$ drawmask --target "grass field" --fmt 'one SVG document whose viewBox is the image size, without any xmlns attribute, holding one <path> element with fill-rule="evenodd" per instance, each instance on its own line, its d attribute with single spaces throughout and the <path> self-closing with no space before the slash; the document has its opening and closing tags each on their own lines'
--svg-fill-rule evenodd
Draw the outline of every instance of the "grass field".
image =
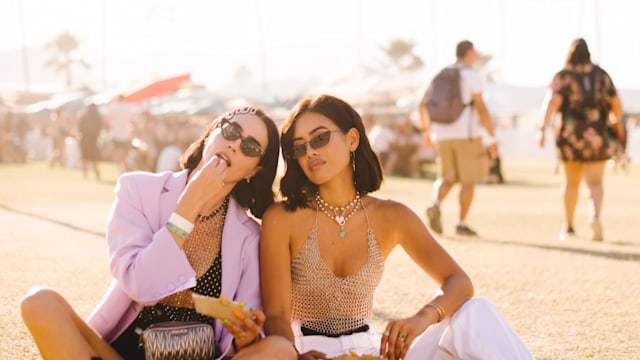
<svg viewBox="0 0 640 360">
<path fill-rule="evenodd" d="M 640 357 L 640 217 L 638 209 L 640 202 L 640 166 L 634 165 L 626 172 L 607 169 L 603 220 L 605 242 L 591 242 L 586 204 L 586 189 L 581 193 L 576 216 L 576 239 L 563 242 L 555 240 L 562 223 L 560 185 L 562 174 L 555 173 L 553 161 L 503 160 L 503 167 L 506 185 L 479 185 L 468 222 L 481 234 L 476 238 L 455 237 L 453 230 L 458 209 L 456 187 L 443 204 L 444 235 L 438 238 L 472 277 L 477 295 L 488 298 L 499 308 L 538 359 L 630 359 Z M 0 317 L 0 359 L 38 359 L 37 351 L 19 316 L 19 298 L 33 285 L 53 286 L 62 292 L 81 315 L 86 316 L 100 299 L 109 282 L 104 231 L 113 195 L 116 174 L 111 164 L 103 164 L 104 181 L 85 180 L 79 171 L 59 168 L 49 169 L 45 164 L 36 162 L 23 165 L 0 165 Z M 375 296 L 375 324 L 381 326 L 386 319 L 411 314 L 424 304 L 435 289 L 433 283 L 398 249 L 389 258 L 382 284 Z M 376 196 L 401 200 L 422 216 L 430 198 L 432 184 L 431 180 L 388 178 Z"/>
</svg>

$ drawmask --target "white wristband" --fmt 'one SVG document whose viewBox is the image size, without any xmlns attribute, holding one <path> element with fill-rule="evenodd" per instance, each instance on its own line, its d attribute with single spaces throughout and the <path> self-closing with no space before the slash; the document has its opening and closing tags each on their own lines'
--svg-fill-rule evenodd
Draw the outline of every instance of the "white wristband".
<svg viewBox="0 0 640 360">
<path fill-rule="evenodd" d="M 496 144 L 496 140 L 495 137 L 489 137 L 488 142 L 487 141 L 488 145 L 492 145 Z"/>
<path fill-rule="evenodd" d="M 173 212 L 168 220 L 168 222 L 169 222 L 177 226 L 182 229 L 187 233 L 191 233 L 194 227 L 194 224 L 175 212 Z"/>
</svg>

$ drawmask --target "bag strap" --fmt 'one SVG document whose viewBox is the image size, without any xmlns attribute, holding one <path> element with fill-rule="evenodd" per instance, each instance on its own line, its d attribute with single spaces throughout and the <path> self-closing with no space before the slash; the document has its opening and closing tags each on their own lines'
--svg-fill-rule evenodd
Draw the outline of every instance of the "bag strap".
<svg viewBox="0 0 640 360">
<path fill-rule="evenodd" d="M 588 73 L 579 73 L 574 71 L 570 71 L 570 73 L 576 82 L 578 87 L 580 90 L 583 97 L 583 102 L 590 105 L 595 105 L 597 101 L 596 96 L 596 83 L 598 67 L 594 66 L 592 70 Z M 587 87 L 586 81 L 590 82 L 589 83 L 589 90 Z"/>
</svg>

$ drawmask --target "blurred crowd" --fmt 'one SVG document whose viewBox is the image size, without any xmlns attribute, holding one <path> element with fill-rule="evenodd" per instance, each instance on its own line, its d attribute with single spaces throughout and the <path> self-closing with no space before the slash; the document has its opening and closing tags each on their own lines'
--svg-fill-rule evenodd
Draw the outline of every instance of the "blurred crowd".
<svg viewBox="0 0 640 360">
<path fill-rule="evenodd" d="M 100 177 L 98 166 L 100 161 L 111 161 L 116 164 L 120 173 L 135 170 L 151 171 L 178 170 L 178 158 L 209 122 L 219 114 L 212 112 L 198 116 L 170 112 L 157 115 L 147 108 L 137 106 L 116 98 L 109 102 L 98 106 L 90 101 L 86 101 L 77 109 L 62 106 L 49 110 L 31 113 L 0 112 L 0 163 L 23 163 L 29 160 L 46 161 L 50 167 L 63 167 L 82 170 L 86 178 L 93 172 L 96 178 Z M 425 147 L 420 131 L 407 109 L 376 110 L 378 109 L 359 109 L 363 114 L 372 146 L 381 158 L 386 175 L 420 178 L 434 178 L 436 151 Z M 286 114 L 274 109 L 278 121 L 282 121 Z M 498 180 L 495 175 L 487 182 L 502 182 L 501 175 Z"/>
<path fill-rule="evenodd" d="M 0 163 L 23 163 L 29 160 L 46 161 L 50 167 L 61 167 L 82 169 L 87 177 L 92 170 L 99 179 L 100 174 L 97 166 L 99 161 L 115 161 L 120 172 L 138 170 L 153 171 L 174 170 L 178 169 L 178 159 L 190 143 L 194 141 L 207 123 L 207 119 L 171 114 L 155 115 L 146 110 L 138 111 L 135 106 L 118 101 L 114 101 L 99 107 L 89 102 L 73 113 L 63 107 L 34 114 L 19 114 L 8 111 L 0 114 Z"/>
<path fill-rule="evenodd" d="M 372 112 L 366 113 L 365 118 L 369 138 L 373 149 L 380 157 L 385 175 L 409 177 L 414 178 L 424 178 L 435 179 L 437 171 L 435 166 L 437 153 L 434 148 L 427 148 L 421 131 L 411 113 L 395 110 L 397 111 Z M 492 184 L 499 184 L 504 182 L 500 157 L 490 159 L 488 175 L 482 182 Z M 489 152 L 489 137 L 483 132 L 485 144 Z"/>
</svg>

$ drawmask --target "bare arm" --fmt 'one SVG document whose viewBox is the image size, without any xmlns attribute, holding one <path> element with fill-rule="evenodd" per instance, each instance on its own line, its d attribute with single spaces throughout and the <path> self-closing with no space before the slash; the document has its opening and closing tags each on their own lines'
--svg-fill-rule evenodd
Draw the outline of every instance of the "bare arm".
<svg viewBox="0 0 640 360">
<path fill-rule="evenodd" d="M 411 210 L 402 204 L 396 203 L 391 213 L 394 218 L 391 223 L 398 224 L 396 231 L 398 242 L 415 263 L 423 269 L 438 285 L 443 293 L 434 299 L 450 315 L 456 311 L 464 302 L 473 296 L 473 287 L 470 279 L 466 273 L 439 243 L 433 237 L 429 232 L 420 218 Z M 434 310 L 429 308 L 430 313 Z"/>
<path fill-rule="evenodd" d="M 433 145 L 430 138 L 430 127 L 431 123 L 423 98 L 419 103 L 418 107 L 421 124 L 421 130 L 423 137 L 424 142 L 426 149 L 432 149 Z"/>
<path fill-rule="evenodd" d="M 610 100 L 611 108 L 612 106 L 610 114 L 614 117 L 609 119 L 615 127 L 618 139 L 624 139 L 626 135 L 625 134 L 622 122 L 622 118 L 623 112 L 622 104 L 620 98 L 616 95 Z"/>
<path fill-rule="evenodd" d="M 224 199 L 231 191 L 235 183 L 229 182 L 225 183 L 225 179 L 227 171 L 227 163 L 217 156 L 212 158 L 199 169 L 195 170 L 190 176 L 186 187 L 179 199 L 174 212 L 192 223 L 196 220 L 197 216 L 207 204 L 215 203 L 213 204 L 221 203 Z M 176 234 L 172 232 L 174 239 L 181 249 L 184 245 L 184 240 Z"/>
<path fill-rule="evenodd" d="M 495 132 L 491 118 L 481 93 L 472 94 L 473 105 L 477 112 L 478 112 L 481 125 L 486 129 L 489 136 L 491 140 L 489 149 L 492 157 L 496 158 L 498 154 L 497 144 L 495 140 Z"/>
<path fill-rule="evenodd" d="M 490 137 L 494 138 L 495 134 L 493 124 L 490 117 L 488 110 L 484 101 L 481 93 L 477 93 L 472 95 L 473 105 L 479 115 L 481 125 L 486 129 Z"/>
<path fill-rule="evenodd" d="M 290 323 L 291 319 L 291 278 L 290 229 L 295 228 L 295 224 L 289 223 L 293 217 L 292 213 L 286 212 L 281 204 L 277 204 L 270 207 L 264 214 L 262 220 L 262 229 L 260 245 L 261 290 L 264 310 L 266 317 L 264 328 L 266 336 L 275 335 L 284 337 L 293 343 L 294 338 Z"/>
<path fill-rule="evenodd" d="M 543 119 L 543 123 L 539 126 L 538 131 L 539 143 L 540 147 L 544 147 L 545 141 L 545 130 L 549 124 L 552 120 L 553 116 L 559 111 L 563 100 L 561 95 L 557 92 L 553 92 L 545 110 L 545 114 Z"/>
<path fill-rule="evenodd" d="M 389 253 L 395 244 L 400 244 L 417 265 L 436 282 L 442 292 L 429 300 L 411 317 L 390 321 L 387 325 L 381 341 L 381 355 L 392 353 L 397 350 L 397 344 L 400 334 L 405 336 L 403 355 L 407 350 L 410 343 L 431 325 L 444 319 L 437 309 L 438 305 L 444 312 L 445 317 L 452 316 L 474 293 L 473 286 L 467 274 L 431 235 L 420 218 L 406 206 L 392 201 L 387 201 L 383 208 L 385 224 L 395 224 L 392 229 L 384 231 L 384 253 Z"/>
</svg>

